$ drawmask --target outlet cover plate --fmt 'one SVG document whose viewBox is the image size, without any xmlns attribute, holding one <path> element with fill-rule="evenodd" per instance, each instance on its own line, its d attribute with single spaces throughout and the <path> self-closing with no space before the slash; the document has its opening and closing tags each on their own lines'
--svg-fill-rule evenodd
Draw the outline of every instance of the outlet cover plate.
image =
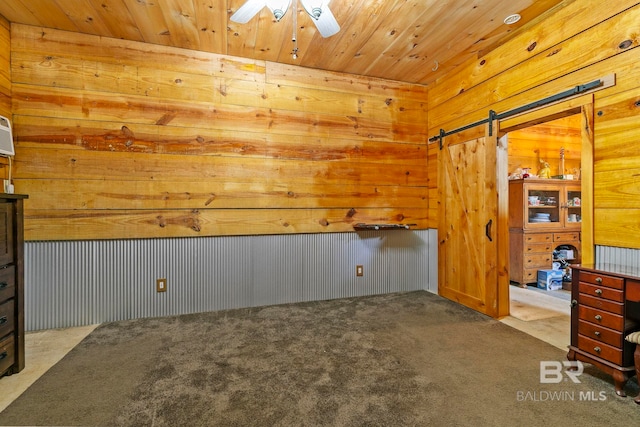
<svg viewBox="0 0 640 427">
<path fill-rule="evenodd" d="M 165 278 L 160 278 L 156 280 L 156 288 L 157 292 L 166 292 L 167 288 L 167 279 Z"/>
</svg>

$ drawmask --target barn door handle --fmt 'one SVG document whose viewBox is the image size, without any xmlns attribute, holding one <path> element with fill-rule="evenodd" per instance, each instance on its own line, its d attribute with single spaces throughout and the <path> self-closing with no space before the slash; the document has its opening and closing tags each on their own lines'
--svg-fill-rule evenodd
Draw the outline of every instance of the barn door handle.
<svg viewBox="0 0 640 427">
<path fill-rule="evenodd" d="M 491 218 L 486 225 L 485 228 L 486 237 L 490 240 L 488 241 L 492 242 L 493 241 L 491 236 L 492 220 Z"/>
</svg>

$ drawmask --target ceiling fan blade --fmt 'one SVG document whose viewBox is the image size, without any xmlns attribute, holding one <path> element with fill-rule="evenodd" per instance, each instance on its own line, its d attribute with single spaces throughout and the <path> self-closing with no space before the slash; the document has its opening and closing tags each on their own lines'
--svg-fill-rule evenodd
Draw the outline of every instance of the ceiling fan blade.
<svg viewBox="0 0 640 427">
<path fill-rule="evenodd" d="M 314 22 L 320 34 L 324 37 L 329 37 L 335 34 L 340 31 L 340 27 L 337 21 L 329 8 L 325 7 L 322 11 L 322 13 L 317 20 L 313 19 Z"/>
<path fill-rule="evenodd" d="M 311 17 L 319 32 L 324 38 L 329 37 L 335 34 L 340 30 L 340 26 L 331 11 L 327 5 L 330 1 L 314 0 L 301 0 L 302 5 L 309 16 Z"/>
<path fill-rule="evenodd" d="M 247 0 L 230 18 L 230 20 L 237 23 L 244 24 L 250 20 L 258 13 L 267 5 L 267 0 Z"/>
</svg>

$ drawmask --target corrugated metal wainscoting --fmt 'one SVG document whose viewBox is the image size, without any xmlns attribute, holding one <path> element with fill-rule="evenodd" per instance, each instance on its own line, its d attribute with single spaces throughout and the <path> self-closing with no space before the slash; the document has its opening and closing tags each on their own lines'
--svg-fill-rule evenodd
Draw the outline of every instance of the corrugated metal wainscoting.
<svg viewBox="0 0 640 427">
<path fill-rule="evenodd" d="M 216 310 L 417 290 L 437 291 L 437 277 L 432 284 L 437 266 L 437 230 L 399 230 L 345 233 L 256 236 L 92 241 L 25 242 L 25 326 L 28 331 L 94 324 L 108 321 L 173 315 Z M 156 292 L 156 278 L 167 278 L 167 292 Z M 356 265 L 364 265 L 364 276 L 356 278 Z"/>
<path fill-rule="evenodd" d="M 640 269 L 640 250 L 636 249 L 596 245 L 595 258 L 597 264 L 613 264 L 631 267 L 635 269 Z"/>
</svg>

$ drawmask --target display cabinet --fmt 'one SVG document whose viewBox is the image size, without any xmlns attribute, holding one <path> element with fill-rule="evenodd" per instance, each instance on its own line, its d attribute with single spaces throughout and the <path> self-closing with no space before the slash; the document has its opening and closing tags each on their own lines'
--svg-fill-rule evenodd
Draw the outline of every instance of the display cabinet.
<svg viewBox="0 0 640 427">
<path fill-rule="evenodd" d="M 575 263 L 580 262 L 581 220 L 581 181 L 548 179 L 519 179 L 509 181 L 509 230 L 510 252 L 510 280 L 524 286 L 537 281 L 537 271 L 543 269 L 551 269 L 554 261 L 553 253 L 560 247 L 571 248 L 566 252 L 572 255 L 565 261 Z"/>
<path fill-rule="evenodd" d="M 520 179 L 509 181 L 509 201 L 510 205 L 509 214 L 510 228 L 520 228 L 534 230 L 549 229 L 580 230 L 581 224 L 581 181 L 538 179 Z"/>
</svg>

